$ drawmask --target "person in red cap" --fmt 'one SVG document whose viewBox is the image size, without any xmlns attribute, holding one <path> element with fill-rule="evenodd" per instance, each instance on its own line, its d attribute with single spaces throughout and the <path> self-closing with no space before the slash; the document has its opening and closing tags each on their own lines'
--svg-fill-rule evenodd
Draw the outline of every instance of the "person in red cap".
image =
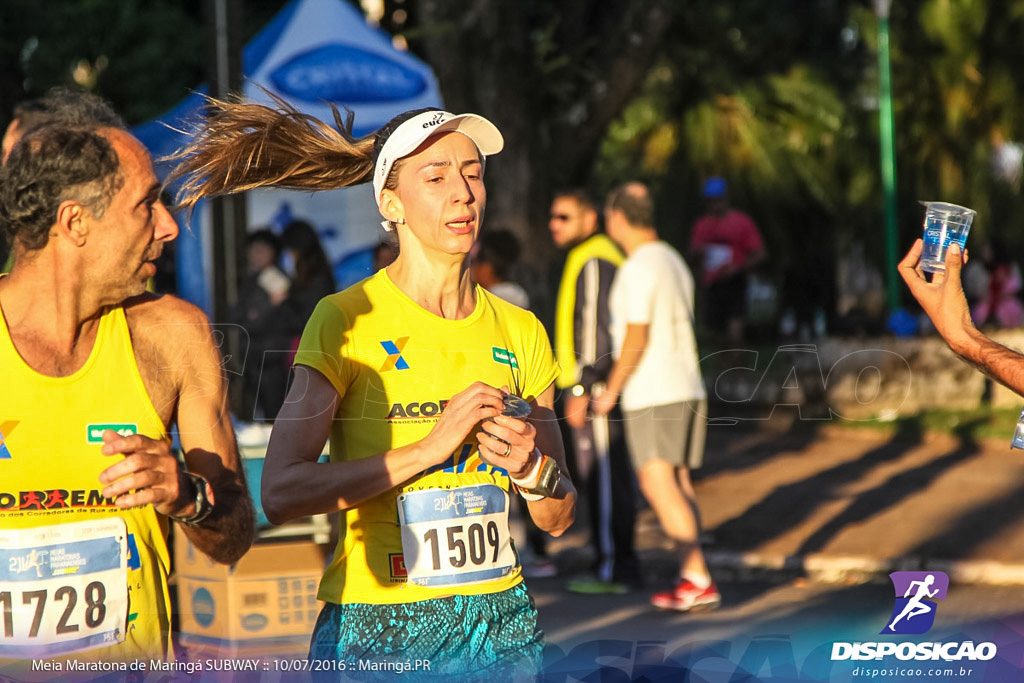
<svg viewBox="0 0 1024 683">
<path fill-rule="evenodd" d="M 735 344 L 742 341 L 748 276 L 752 268 L 765 258 L 763 239 L 753 220 L 746 214 L 731 208 L 727 202 L 727 184 L 721 177 L 711 177 L 704 183 L 703 194 L 709 211 L 695 222 L 691 237 L 690 251 L 696 262 L 701 264 L 701 281 L 707 291 L 706 306 L 708 324 L 714 331 L 724 335 L 727 342 Z"/>
</svg>

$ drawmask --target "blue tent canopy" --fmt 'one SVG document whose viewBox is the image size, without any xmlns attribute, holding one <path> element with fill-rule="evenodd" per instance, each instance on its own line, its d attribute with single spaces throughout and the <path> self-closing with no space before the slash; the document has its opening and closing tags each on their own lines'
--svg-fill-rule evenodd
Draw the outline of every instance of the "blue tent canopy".
<svg viewBox="0 0 1024 683">
<path fill-rule="evenodd" d="M 244 94 L 251 101 L 270 103 L 269 91 L 305 113 L 325 121 L 333 121 L 330 104 L 353 113 L 354 135 L 363 136 L 379 128 L 394 116 L 409 109 L 441 106 L 441 98 L 431 68 L 409 53 L 395 48 L 388 33 L 367 23 L 359 10 L 342 0 L 292 0 L 246 45 L 243 52 Z M 281 227 L 275 218 L 285 213 L 316 225 L 331 261 L 339 265 L 348 257 L 372 247 L 380 239 L 379 219 L 370 189 L 366 186 L 313 194 L 264 189 L 247 193 L 249 225 Z M 199 229 L 182 231 L 177 243 L 176 266 L 179 294 L 210 312 L 209 279 L 208 219 L 204 210 L 198 208 L 193 219 Z M 200 86 L 169 111 L 132 131 L 157 159 L 175 151 L 185 143 L 190 122 L 200 117 L 207 86 Z M 158 172 L 164 175 L 168 169 L 158 164 Z"/>
</svg>

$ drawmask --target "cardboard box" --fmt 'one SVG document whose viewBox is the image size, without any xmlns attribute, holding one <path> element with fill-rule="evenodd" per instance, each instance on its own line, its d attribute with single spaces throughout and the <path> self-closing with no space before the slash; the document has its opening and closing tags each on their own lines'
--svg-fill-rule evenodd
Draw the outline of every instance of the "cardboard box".
<svg viewBox="0 0 1024 683">
<path fill-rule="evenodd" d="M 324 556 L 319 546 L 311 541 L 255 544 L 235 565 L 227 566 L 215 563 L 195 548 L 184 533 L 176 532 L 174 545 L 180 634 L 193 640 L 199 638 L 212 642 L 227 640 L 279 639 L 300 636 L 307 638 L 311 634 L 322 604 L 315 598 L 324 566 Z"/>
</svg>

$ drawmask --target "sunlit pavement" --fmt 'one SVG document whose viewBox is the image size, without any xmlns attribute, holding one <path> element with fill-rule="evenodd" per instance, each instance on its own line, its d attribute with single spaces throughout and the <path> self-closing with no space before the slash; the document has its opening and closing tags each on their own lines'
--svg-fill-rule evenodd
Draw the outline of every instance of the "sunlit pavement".
<svg viewBox="0 0 1024 683">
<path fill-rule="evenodd" d="M 711 433 L 707 465 L 695 480 L 707 534 L 704 547 L 724 600 L 717 610 L 698 613 L 663 612 L 648 605 L 651 593 L 669 588 L 678 564 L 672 545 L 649 510 L 641 510 L 637 525 L 637 545 L 648 585 L 628 595 L 576 595 L 564 590 L 568 576 L 587 569 L 590 559 L 586 530 L 581 524 L 550 545 L 562 572 L 560 577 L 528 580 L 549 645 L 543 680 L 740 682 L 910 680 L 993 682 L 1024 681 L 1024 557 L 1024 518 L 1019 514 L 1024 486 L 1024 459 L 998 439 L 977 441 L 923 434 L 889 436 L 829 427 L 788 431 L 761 430 Z M 945 571 L 951 579 L 948 594 L 936 607 L 934 624 L 925 634 L 906 636 L 879 635 L 891 618 L 896 598 L 889 571 Z M 878 661 L 831 661 L 834 643 L 876 642 L 994 642 L 999 653 L 992 661 L 905 662 L 892 657 Z"/>
</svg>

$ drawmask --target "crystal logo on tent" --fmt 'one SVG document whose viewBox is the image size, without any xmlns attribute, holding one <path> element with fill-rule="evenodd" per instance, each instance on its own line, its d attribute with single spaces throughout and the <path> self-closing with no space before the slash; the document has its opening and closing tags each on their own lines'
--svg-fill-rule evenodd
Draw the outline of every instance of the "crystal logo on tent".
<svg viewBox="0 0 1024 683">
<path fill-rule="evenodd" d="M 270 75 L 270 80 L 282 93 L 310 102 L 328 101 L 349 104 L 399 101 L 418 96 L 426 90 L 427 84 L 425 78 L 417 72 L 384 56 L 355 47 L 339 44 L 328 44 L 301 53 L 276 68 Z"/>
</svg>

